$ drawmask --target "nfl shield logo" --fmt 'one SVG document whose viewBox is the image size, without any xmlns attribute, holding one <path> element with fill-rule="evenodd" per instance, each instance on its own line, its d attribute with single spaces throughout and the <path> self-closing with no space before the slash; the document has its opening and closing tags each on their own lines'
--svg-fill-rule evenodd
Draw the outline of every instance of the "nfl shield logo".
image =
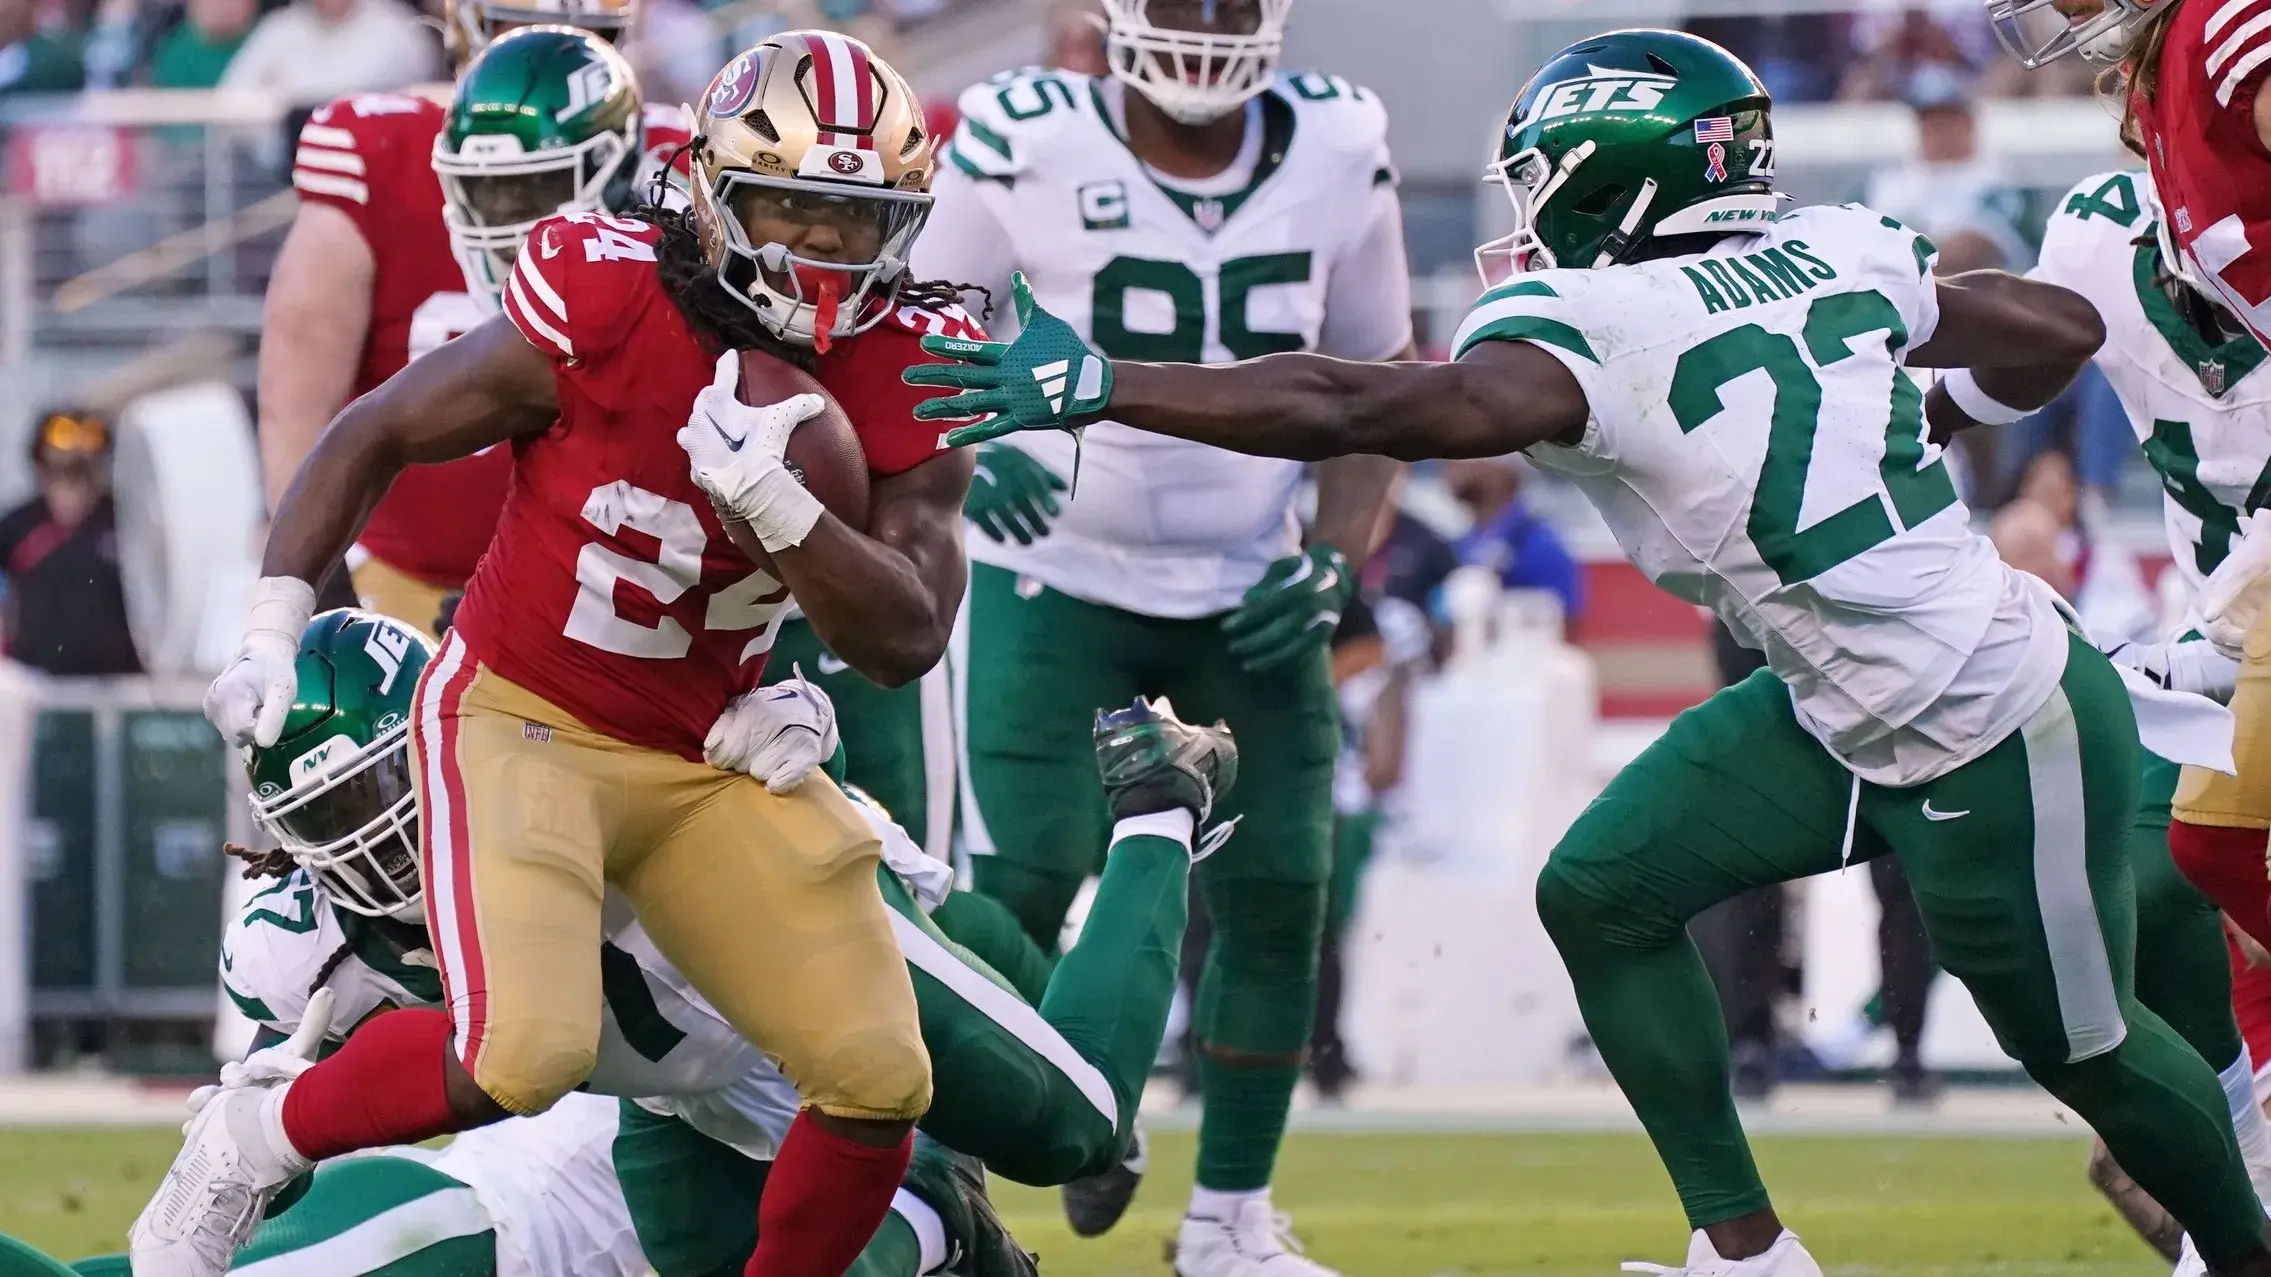
<svg viewBox="0 0 2271 1277">
<path fill-rule="evenodd" d="M 2220 397 L 2224 394 L 2226 386 L 2226 368 L 2221 360 L 2206 360 L 2199 365 L 2198 374 L 2204 388 L 2212 397 Z"/>
<path fill-rule="evenodd" d="M 1196 201 L 1193 210 L 1193 217 L 1200 228 L 1210 234 L 1220 229 L 1227 217 L 1223 203 L 1217 199 L 1207 198 Z"/>
</svg>

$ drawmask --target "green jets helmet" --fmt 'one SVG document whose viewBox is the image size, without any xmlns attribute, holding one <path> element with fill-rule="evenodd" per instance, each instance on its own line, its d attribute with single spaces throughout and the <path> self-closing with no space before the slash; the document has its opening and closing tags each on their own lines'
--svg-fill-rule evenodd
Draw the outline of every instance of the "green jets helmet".
<svg viewBox="0 0 2271 1277">
<path fill-rule="evenodd" d="M 431 159 L 444 193 L 444 220 L 470 293 L 494 301 L 500 296 L 519 248 L 536 222 L 555 213 L 622 211 L 632 206 L 643 143 L 642 102 L 632 68 L 607 42 L 591 32 L 565 26 L 532 26 L 511 30 L 493 40 L 459 78 Z"/>
<path fill-rule="evenodd" d="M 1508 118 L 1489 176 L 1502 184 L 1514 206 L 1514 231 L 1476 250 L 1477 266 L 1491 284 L 1506 273 L 1562 267 L 1597 268 L 1632 260 L 1650 238 L 1762 228 L 1777 217 L 1770 95 L 1743 61 L 1712 42 L 1681 31 L 1637 29 L 1612 32 L 1573 44 L 1550 58 L 1521 91 Z"/>
<path fill-rule="evenodd" d="M 304 633 L 296 660 L 297 694 L 275 745 L 247 752 L 254 816 L 293 859 L 316 875 L 339 906 L 356 913 L 422 922 L 417 813 L 408 746 L 417 682 L 435 649 L 423 635 L 385 616 L 342 608 L 315 616 Z"/>
</svg>

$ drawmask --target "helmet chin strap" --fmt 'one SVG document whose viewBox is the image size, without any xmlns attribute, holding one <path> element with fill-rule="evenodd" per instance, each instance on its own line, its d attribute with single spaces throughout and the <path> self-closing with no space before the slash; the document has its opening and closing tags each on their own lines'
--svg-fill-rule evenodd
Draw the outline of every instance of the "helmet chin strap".
<svg viewBox="0 0 2271 1277">
<path fill-rule="evenodd" d="M 1617 231 L 1605 240 L 1592 266 L 1599 268 L 1615 264 L 1630 247 L 1659 189 L 1658 185 L 1653 178 L 1644 180 L 1642 187 L 1630 206 Z"/>
</svg>

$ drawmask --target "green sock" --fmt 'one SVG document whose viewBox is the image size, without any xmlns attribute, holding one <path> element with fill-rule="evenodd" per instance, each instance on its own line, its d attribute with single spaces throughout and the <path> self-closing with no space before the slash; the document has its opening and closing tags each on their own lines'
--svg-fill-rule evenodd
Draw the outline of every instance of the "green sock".
<svg viewBox="0 0 2271 1277">
<path fill-rule="evenodd" d="M 1194 1018 L 1202 1112 L 1195 1182 L 1202 1188 L 1226 1192 L 1254 1191 L 1268 1186 L 1314 1017 L 1318 953 L 1326 909 L 1326 884 L 1284 881 L 1216 879 L 1205 884 L 1215 929 L 1199 987 Z"/>
<path fill-rule="evenodd" d="M 920 1277 L 922 1271 L 920 1242 L 911 1224 L 895 1211 L 886 1215 L 876 1234 L 846 1273 L 844 1277 Z"/>
<path fill-rule="evenodd" d="M 1226 1064 L 1202 1053 L 1197 1061 L 1202 1103 L 1202 1130 L 1195 1180 L 1200 1187 L 1222 1192 L 1253 1191 L 1268 1188 L 1287 1121 L 1292 1094 L 1301 1074 L 1300 1066 L 1247 1066 Z"/>
<path fill-rule="evenodd" d="M 1038 1007 L 1044 1019 L 1106 1076 L 1121 1107 L 1123 1130 L 1134 1111 L 1163 1037 L 1175 986 L 1182 937 L 1187 918 L 1187 884 L 1190 867 L 1188 835 L 1179 838 L 1117 831 L 1078 942 L 1059 959 Z"/>
<path fill-rule="evenodd" d="M 933 922 L 951 939 L 970 951 L 1010 982 L 1024 1001 L 1037 1004 L 1044 996 L 1055 960 L 1029 937 L 1015 914 L 1001 901 L 977 892 L 955 891 L 930 915 Z"/>
<path fill-rule="evenodd" d="M 1537 887 L 1540 914 L 1572 980 L 1579 1006 L 1594 1045 L 1647 1132 L 1674 1183 L 1691 1227 L 1700 1228 L 1765 1209 L 1770 1202 L 1740 1125 L 1730 1088 L 1729 1048 L 1717 993 L 1698 950 L 1682 929 L 1664 944 L 1617 943 L 1614 926 L 1600 924 L 1602 911 L 1616 912 L 1575 886 L 1557 861 L 1550 861 Z"/>
</svg>

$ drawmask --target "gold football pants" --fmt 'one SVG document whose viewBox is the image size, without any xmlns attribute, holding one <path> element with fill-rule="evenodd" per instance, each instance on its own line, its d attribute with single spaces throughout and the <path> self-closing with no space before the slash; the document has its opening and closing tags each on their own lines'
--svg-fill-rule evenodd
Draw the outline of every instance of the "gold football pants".
<svg viewBox="0 0 2271 1277">
<path fill-rule="evenodd" d="M 2233 752 L 2238 774 L 2230 775 L 2190 766 L 2184 768 L 2172 805 L 2174 818 L 2196 825 L 2271 830 L 2271 611 L 2267 611 L 2246 635 L 2243 657 L 2229 706 L 2235 718 Z"/>
<path fill-rule="evenodd" d="M 420 802 L 426 905 L 460 1059 L 481 1089 L 513 1113 L 539 1112 L 586 1079 L 600 1034 L 602 901 L 609 884 L 621 891 L 658 947 L 746 1038 L 764 1044 L 811 1104 L 836 1117 L 915 1118 L 927 1109 L 931 1082 L 912 987 L 875 881 L 880 843 L 853 804 L 820 774 L 791 795 L 774 796 L 757 780 L 595 733 L 547 701 L 481 667 L 453 635 L 421 678 L 411 741 Z"/>
</svg>

